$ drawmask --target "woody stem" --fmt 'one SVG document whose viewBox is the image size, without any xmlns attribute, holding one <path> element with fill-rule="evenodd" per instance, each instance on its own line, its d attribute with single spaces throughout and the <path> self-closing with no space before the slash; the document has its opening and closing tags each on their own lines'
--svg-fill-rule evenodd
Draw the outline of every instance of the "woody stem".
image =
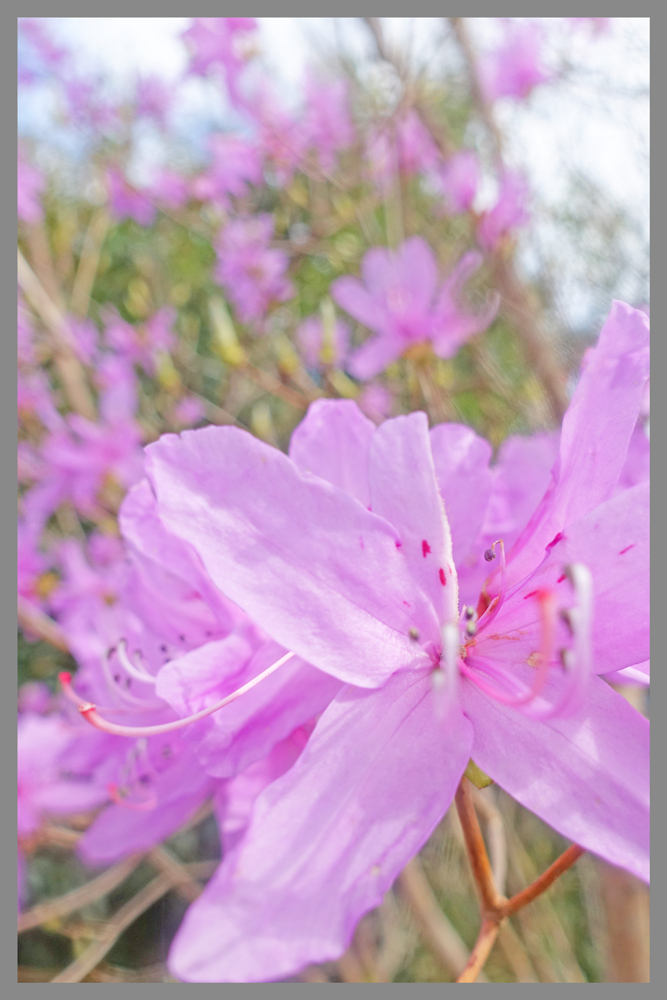
<svg viewBox="0 0 667 1000">
<path fill-rule="evenodd" d="M 505 921 L 548 889 L 558 877 L 571 867 L 585 851 L 577 845 L 572 845 L 544 872 L 527 887 L 508 900 L 499 893 L 496 886 L 473 801 L 470 782 L 464 775 L 454 796 L 474 879 L 480 894 L 482 922 L 478 938 L 470 957 L 457 982 L 474 982 L 485 964 L 501 927 Z"/>
</svg>

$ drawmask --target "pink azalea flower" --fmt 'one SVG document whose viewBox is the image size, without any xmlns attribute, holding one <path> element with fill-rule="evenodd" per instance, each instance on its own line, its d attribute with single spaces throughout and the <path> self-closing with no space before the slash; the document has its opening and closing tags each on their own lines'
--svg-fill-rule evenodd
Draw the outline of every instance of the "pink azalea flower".
<svg viewBox="0 0 667 1000">
<path fill-rule="evenodd" d="M 151 199 L 156 201 L 171 209 L 181 208 L 189 199 L 189 182 L 179 174 L 173 171 L 163 169 L 154 177 L 149 186 L 148 190 Z"/>
<path fill-rule="evenodd" d="M 438 163 L 441 158 L 437 147 L 431 135 L 422 122 L 417 112 L 411 108 L 399 119 L 396 130 L 400 168 L 403 173 L 409 175 L 430 170 Z"/>
<path fill-rule="evenodd" d="M 273 234 L 274 222 L 270 214 L 261 214 L 250 218 L 241 218 L 231 221 L 223 230 L 216 244 L 218 259 L 215 277 L 221 284 L 235 308 L 240 320 L 245 323 L 262 321 L 272 303 L 285 301 L 295 294 L 294 287 L 286 276 L 289 258 L 282 250 L 270 248 L 269 243 Z"/>
<path fill-rule="evenodd" d="M 185 981 L 262 981 L 288 976 L 308 963 L 335 958 L 344 950 L 361 915 L 376 905 L 443 816 L 470 757 L 519 802 L 578 844 L 646 879 L 648 875 L 648 722 L 598 676 L 648 659 L 648 495 L 646 482 L 613 495 L 636 422 L 648 369 L 648 322 L 643 314 L 616 302 L 566 415 L 549 487 L 505 560 L 500 540 L 495 540 L 496 571 L 491 573 L 476 608 L 459 608 L 456 548 L 468 518 L 448 520 L 438 487 L 456 466 L 444 431 L 429 432 L 424 414 L 395 418 L 376 429 L 350 402 L 318 401 L 292 439 L 289 458 L 236 428 L 213 427 L 164 438 L 147 448 L 148 470 L 162 523 L 197 552 L 212 582 L 281 645 L 346 685 L 323 712 L 297 762 L 259 795 L 242 841 L 188 912 L 171 949 L 170 968 Z M 466 474 L 467 445 L 459 465 L 468 499 L 459 509 L 475 517 L 478 478 Z"/>
<path fill-rule="evenodd" d="M 241 197 L 248 193 L 248 184 L 259 184 L 262 179 L 261 159 L 257 147 L 241 137 L 231 134 L 218 134 L 211 137 L 209 144 L 214 161 L 205 173 L 193 181 L 192 188 L 194 196 L 201 200 L 216 200 L 224 207 L 228 207 L 229 202 L 228 195 Z"/>
<path fill-rule="evenodd" d="M 551 80 L 552 74 L 543 66 L 541 52 L 544 42 L 543 26 L 536 22 L 527 22 L 519 23 L 506 20 L 504 26 L 505 37 L 499 48 L 485 55 L 480 65 L 481 84 L 487 100 L 492 101 L 504 96 L 515 97 L 521 99 L 527 98 L 536 85 Z"/>
<path fill-rule="evenodd" d="M 344 277 L 336 279 L 331 286 L 332 298 L 356 319 L 378 334 L 352 354 L 348 366 L 350 373 L 360 379 L 369 379 L 378 374 L 414 343 L 431 341 L 436 354 L 442 357 L 451 357 L 460 345 L 471 336 L 486 329 L 495 315 L 498 303 L 495 296 L 480 314 L 467 313 L 457 301 L 461 286 L 481 263 L 481 256 L 473 252 L 464 255 L 438 291 L 437 263 L 432 250 L 421 237 L 412 237 L 405 242 L 395 255 L 385 248 L 376 247 L 367 252 L 361 264 L 362 279 Z"/>
<path fill-rule="evenodd" d="M 157 76 L 139 76 L 136 82 L 135 100 L 136 104 L 136 113 L 138 117 L 152 118 L 163 128 L 166 124 L 166 119 L 173 100 L 173 89 Z"/>
<path fill-rule="evenodd" d="M 236 103 L 239 99 L 238 86 L 238 78 L 245 64 L 242 48 L 247 36 L 256 30 L 258 24 L 254 18 L 194 18 L 190 27 L 183 33 L 182 37 L 190 53 L 189 72 L 195 75 L 205 76 L 213 68 L 220 68 L 225 75 L 231 100 Z"/>
<path fill-rule="evenodd" d="M 190 427 L 204 419 L 206 415 L 206 408 L 204 402 L 200 399 L 193 396 L 189 396 L 180 400 L 174 409 L 174 416 L 178 423 L 183 427 Z"/>
<path fill-rule="evenodd" d="M 478 225 L 477 232 L 478 240 L 483 249 L 490 251 L 497 248 L 501 240 L 515 229 L 525 225 L 531 220 L 527 207 L 528 195 L 528 185 L 524 176 L 517 172 L 506 171 L 501 178 L 499 195 L 495 206 L 483 215 Z"/>
<path fill-rule="evenodd" d="M 132 218 L 141 226 L 150 226 L 154 221 L 156 213 L 155 207 L 146 196 L 129 185 L 121 172 L 115 168 L 108 168 L 106 174 L 110 203 L 110 207 L 113 217 L 119 221 L 128 218 Z"/>
<path fill-rule="evenodd" d="M 393 404 L 393 399 L 391 394 L 387 388 L 377 383 L 366 384 L 359 397 L 358 402 L 361 411 L 377 423 L 381 423 L 385 419 L 391 415 Z"/>
<path fill-rule="evenodd" d="M 296 338 L 307 367 L 313 370 L 320 370 L 326 366 L 342 367 L 348 354 L 350 333 L 349 326 L 341 320 L 336 318 L 330 342 L 325 343 L 323 322 L 320 316 L 310 316 L 301 322 L 296 330 Z"/>
</svg>

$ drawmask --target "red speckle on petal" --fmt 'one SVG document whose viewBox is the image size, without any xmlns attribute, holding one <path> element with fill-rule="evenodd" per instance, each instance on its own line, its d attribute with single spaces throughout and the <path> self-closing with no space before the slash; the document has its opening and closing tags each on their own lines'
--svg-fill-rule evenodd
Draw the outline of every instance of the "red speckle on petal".
<svg viewBox="0 0 667 1000">
<path fill-rule="evenodd" d="M 564 537 L 563 532 L 559 532 L 546 547 L 545 550 L 548 551 L 550 550 Z"/>
<path fill-rule="evenodd" d="M 539 592 L 538 590 L 535 590 L 525 595 L 523 599 L 525 600 L 536 596 Z"/>
<path fill-rule="evenodd" d="M 439 578 L 442 585 L 445 586 L 446 584 L 446 577 L 443 569 L 441 567 L 439 570 Z"/>
<path fill-rule="evenodd" d="M 557 583 L 561 583 L 562 582 L 566 579 L 566 575 L 564 574 L 563 574 L 558 578 Z"/>
<path fill-rule="evenodd" d="M 411 607 L 410 603 L 408 601 L 404 600 L 403 603 L 405 605 L 408 607 Z"/>
<path fill-rule="evenodd" d="M 422 540 L 422 550 L 423 556 L 424 558 L 428 555 L 427 554 L 431 552 L 431 548 L 426 540 Z"/>
<path fill-rule="evenodd" d="M 619 555 L 625 554 L 628 551 L 634 547 L 635 543 L 632 543 L 619 552 Z"/>
<path fill-rule="evenodd" d="M 402 546 L 402 542 L 399 540 L 395 540 L 395 545 L 397 549 L 400 549 Z"/>
</svg>

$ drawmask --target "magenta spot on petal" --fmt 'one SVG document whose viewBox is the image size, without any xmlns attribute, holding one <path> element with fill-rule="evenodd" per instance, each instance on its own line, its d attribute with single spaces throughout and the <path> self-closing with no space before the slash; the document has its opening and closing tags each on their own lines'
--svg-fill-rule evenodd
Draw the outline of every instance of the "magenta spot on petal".
<svg viewBox="0 0 667 1000">
<path fill-rule="evenodd" d="M 409 602 L 405 600 L 404 599 L 403 604 L 409 607 L 411 606 Z"/>
<path fill-rule="evenodd" d="M 563 574 L 558 578 L 557 583 L 561 583 L 562 582 L 566 579 L 566 575 L 564 574 Z"/>
<path fill-rule="evenodd" d="M 359 537 L 359 540 L 360 546 L 362 550 L 366 548 L 365 547 L 363 539 L 360 535 Z"/>
<path fill-rule="evenodd" d="M 424 558 L 428 555 L 427 554 L 431 552 L 431 548 L 426 540 L 422 540 L 422 550 L 423 556 Z"/>
<path fill-rule="evenodd" d="M 625 554 L 628 551 L 634 547 L 635 543 L 632 543 L 619 552 L 619 555 Z"/>
<path fill-rule="evenodd" d="M 563 532 L 559 532 L 546 547 L 546 551 L 548 551 L 552 548 L 564 537 Z"/>
<path fill-rule="evenodd" d="M 401 540 L 395 540 L 395 544 L 396 548 L 400 548 L 402 547 L 402 543 Z"/>
<path fill-rule="evenodd" d="M 534 597 L 538 594 L 538 590 L 535 590 L 531 592 L 524 596 L 524 600 Z"/>
<path fill-rule="evenodd" d="M 446 577 L 443 569 L 441 567 L 439 570 L 439 578 L 442 585 L 445 586 L 446 584 Z"/>
</svg>

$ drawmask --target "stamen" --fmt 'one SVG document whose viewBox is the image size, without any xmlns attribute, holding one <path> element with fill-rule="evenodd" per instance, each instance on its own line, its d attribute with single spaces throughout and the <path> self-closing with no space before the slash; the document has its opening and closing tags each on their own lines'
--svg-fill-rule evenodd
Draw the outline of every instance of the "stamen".
<svg viewBox="0 0 667 1000">
<path fill-rule="evenodd" d="M 487 552 L 491 551 L 495 559 L 495 546 L 498 545 L 500 549 L 500 587 L 498 595 L 493 598 L 484 612 L 479 618 L 477 624 L 477 632 L 483 631 L 495 618 L 500 610 L 505 600 L 506 594 L 506 559 L 503 539 L 498 539 Z"/>
<path fill-rule="evenodd" d="M 119 642 L 116 652 L 121 663 L 124 668 L 129 675 L 143 683 L 156 685 L 157 681 L 156 677 L 148 673 L 142 665 L 141 669 L 137 668 L 130 659 L 127 650 L 126 640 L 123 637 Z"/>
<path fill-rule="evenodd" d="M 555 597 L 550 591 L 538 591 L 536 598 L 540 605 L 540 613 L 542 622 L 539 660 L 536 677 L 533 685 L 522 693 L 514 696 L 506 694 L 485 682 L 479 675 L 479 671 L 462 664 L 461 669 L 463 673 L 485 693 L 499 702 L 510 707 L 519 707 L 528 705 L 536 699 L 543 689 L 547 679 L 549 666 L 553 657 L 555 613 Z M 498 678 L 514 684 L 513 679 L 506 675 L 502 675 Z M 485 665 L 481 660 L 481 665 Z"/>
<path fill-rule="evenodd" d="M 110 798 L 115 804 L 128 809 L 136 811 L 148 811 L 153 810 L 159 802 L 154 792 L 149 799 L 138 802 L 131 801 L 123 795 L 115 783 L 108 783 L 107 790 Z"/>
<path fill-rule="evenodd" d="M 96 706 L 91 703 L 79 704 L 79 710 L 89 723 L 94 727 L 110 734 L 133 737 L 142 736 L 149 736 L 169 732 L 186 727 L 214 713 L 234 701 L 253 688 L 296 654 L 289 652 L 282 657 L 259 675 L 215 704 L 188 717 L 176 720 L 172 722 L 150 726 L 140 726 L 136 727 L 120 725 L 110 722 L 99 715 Z M 65 679 L 60 681 L 65 688 L 69 685 L 69 681 Z"/>
<path fill-rule="evenodd" d="M 106 652 L 102 658 L 102 670 L 110 692 L 119 696 L 121 700 L 130 705 L 143 710 L 156 709 L 164 706 L 164 702 L 160 700 L 141 697 L 135 695 L 121 686 L 114 678 L 111 673 L 110 666 L 110 654 L 114 651 L 113 649 Z M 121 655 L 119 643 L 119 648 L 115 650 L 120 660 Z"/>
<path fill-rule="evenodd" d="M 458 674 L 459 634 L 458 627 L 451 623 L 443 625 L 442 632 L 442 653 L 441 662 L 444 662 L 444 670 L 439 666 L 431 673 L 436 716 L 440 719 L 444 719 L 448 712 L 456 701 L 458 692 Z"/>
</svg>

